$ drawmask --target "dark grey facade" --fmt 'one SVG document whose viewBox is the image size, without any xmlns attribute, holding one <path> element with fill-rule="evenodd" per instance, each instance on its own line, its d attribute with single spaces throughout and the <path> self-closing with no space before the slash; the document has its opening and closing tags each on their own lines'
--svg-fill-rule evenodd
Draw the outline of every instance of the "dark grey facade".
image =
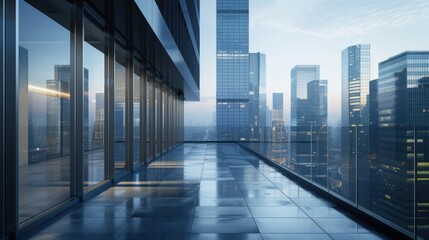
<svg viewBox="0 0 429 240">
<path fill-rule="evenodd" d="M 217 139 L 223 141 L 229 141 L 248 140 L 251 127 L 249 121 L 249 103 L 250 99 L 249 94 L 249 0 L 238 0 L 234 1 L 226 0 L 217 0 L 217 27 L 216 66 L 217 70 L 216 83 L 216 113 Z"/>
<path fill-rule="evenodd" d="M 177 1 L 157 0 L 93 1 L 56 1 L 2 0 L 0 6 L 2 14 L 0 18 L 1 49 L 0 110 L 1 131 L 0 152 L 2 156 L 0 166 L 0 238 L 14 239 L 38 224 L 74 205 L 108 188 L 135 169 L 144 165 L 183 142 L 183 120 L 184 100 L 199 100 L 199 0 L 181 0 Z"/>
<path fill-rule="evenodd" d="M 371 210 L 379 214 L 402 227 L 415 232 L 422 236 L 429 236 L 428 227 L 429 195 L 427 190 L 429 186 L 429 150 L 428 146 L 429 138 L 429 51 L 410 51 L 399 54 L 379 63 L 378 94 L 378 125 L 377 134 L 378 142 L 372 165 L 377 171 L 372 180 L 375 184 L 371 185 L 371 193 L 373 193 L 373 203 Z M 414 230 L 414 224 L 420 227 Z M 417 174 L 409 174 L 414 172 Z"/>
</svg>

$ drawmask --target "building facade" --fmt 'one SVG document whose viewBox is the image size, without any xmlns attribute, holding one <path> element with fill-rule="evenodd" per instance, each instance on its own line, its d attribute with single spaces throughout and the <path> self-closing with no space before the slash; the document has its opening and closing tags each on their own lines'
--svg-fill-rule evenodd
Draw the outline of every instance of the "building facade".
<svg viewBox="0 0 429 240">
<path fill-rule="evenodd" d="M 323 186 L 327 186 L 328 141 L 328 125 L 327 121 L 328 111 L 328 103 L 327 98 L 328 80 L 313 80 L 307 84 L 307 97 L 308 113 L 306 117 L 307 125 L 310 125 L 311 139 L 310 138 L 311 146 L 311 179 L 315 182 Z"/>
<path fill-rule="evenodd" d="M 312 131 L 312 123 L 309 116 L 313 114 L 308 103 L 309 94 L 308 89 L 309 83 L 315 80 L 320 80 L 320 69 L 319 65 L 296 65 L 291 71 L 291 118 L 290 141 L 290 168 L 295 172 L 307 178 L 312 179 L 312 163 L 311 134 L 307 134 Z"/>
<path fill-rule="evenodd" d="M 267 113 L 266 104 L 267 99 L 266 92 L 266 55 L 262 53 L 250 53 L 249 56 L 249 115 L 250 134 L 249 139 L 250 140 L 264 141 L 265 132 L 267 127 L 266 120 L 266 111 Z"/>
<path fill-rule="evenodd" d="M 286 138 L 284 120 L 284 114 L 283 93 L 273 93 L 273 100 L 272 121 L 272 125 L 271 123 L 272 129 L 272 142 L 279 142 L 283 143 L 286 142 Z"/>
<path fill-rule="evenodd" d="M 248 140 L 251 128 L 249 122 L 249 103 L 250 99 L 249 94 L 249 0 L 238 0 L 234 1 L 226 0 L 217 0 L 217 6 L 216 19 L 217 23 L 216 70 L 216 113 L 217 139 L 221 141 L 229 141 Z"/>
<path fill-rule="evenodd" d="M 55 0 L 40 1 L 18 0 L 1 0 L 0 32 L 1 36 L 0 81 L 0 105 L 1 125 L 0 151 L 2 155 L 0 167 L 0 238 L 14 239 L 38 224 L 113 185 L 128 173 L 152 160 L 183 142 L 183 101 L 199 99 L 199 0 L 176 1 L 154 0 L 96 1 L 92 0 L 76 1 Z"/>
<path fill-rule="evenodd" d="M 342 156 L 341 165 L 341 177 L 342 187 L 340 190 L 340 194 L 353 201 L 356 201 L 357 176 L 356 172 L 359 164 L 368 162 L 368 130 L 367 96 L 369 93 L 370 69 L 370 45 L 366 44 L 361 44 L 348 47 L 342 51 L 341 68 L 341 120 L 342 124 L 341 147 Z M 368 168 L 367 164 L 363 164 L 362 168 Z"/>
<path fill-rule="evenodd" d="M 285 165 L 287 162 L 287 154 L 288 154 L 286 134 L 284 122 L 284 99 L 283 93 L 273 93 L 272 97 L 273 101 L 272 110 L 271 135 L 271 147 L 272 157 L 278 164 Z"/>
<path fill-rule="evenodd" d="M 429 134 L 429 52 L 425 51 L 411 51 L 399 54 L 379 63 L 378 94 L 378 127 L 377 132 L 378 142 L 374 157 L 373 166 L 377 171 L 372 180 L 371 191 L 373 195 L 373 204 L 371 210 L 383 216 L 393 222 L 411 231 L 416 231 L 419 235 L 428 236 L 428 227 L 429 195 L 427 190 L 429 186 L 429 150 L 428 146 Z M 414 224 L 420 228 L 414 230 Z"/>
</svg>

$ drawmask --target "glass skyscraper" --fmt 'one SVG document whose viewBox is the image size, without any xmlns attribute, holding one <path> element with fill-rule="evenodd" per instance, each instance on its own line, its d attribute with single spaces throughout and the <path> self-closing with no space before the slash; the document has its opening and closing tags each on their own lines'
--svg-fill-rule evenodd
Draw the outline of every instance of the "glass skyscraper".
<svg viewBox="0 0 429 240">
<path fill-rule="evenodd" d="M 428 145 L 429 139 L 429 51 L 412 51 L 399 54 L 379 63 L 378 94 L 378 142 L 374 160 L 372 164 L 377 171 L 372 180 L 371 189 L 373 196 L 372 210 L 393 222 L 412 231 L 414 230 L 420 235 L 429 236 L 429 214 L 429 149 Z M 418 229 L 413 229 L 415 224 Z"/>
<path fill-rule="evenodd" d="M 217 0 L 217 49 L 216 62 L 217 66 L 216 87 L 216 113 L 217 139 L 223 141 L 228 141 L 247 140 L 249 137 L 250 124 L 249 123 L 249 29 L 249 0 L 238 0 L 234 1 L 228 0 Z"/>
<path fill-rule="evenodd" d="M 341 77 L 342 86 L 341 101 L 341 123 L 342 127 L 341 140 L 341 178 L 342 188 L 339 190 L 341 195 L 353 201 L 356 201 L 356 190 L 357 164 L 363 164 L 361 168 L 368 168 L 367 164 L 368 146 L 368 129 L 367 96 L 369 93 L 370 69 L 370 45 L 366 44 L 360 44 L 348 47 L 342 51 L 341 68 L 342 68 Z"/>
<path fill-rule="evenodd" d="M 284 119 L 283 115 L 284 110 L 283 99 L 283 93 L 273 93 L 273 103 L 272 118 L 272 122 L 271 126 L 273 127 L 272 130 L 272 141 L 275 142 L 286 142 L 286 139 L 284 125 Z"/>
<path fill-rule="evenodd" d="M 266 67 L 266 55 L 262 53 L 250 53 L 249 56 L 249 95 L 249 123 L 251 128 L 250 131 L 250 140 L 265 140 L 264 138 L 267 125 L 266 122 Z"/>
<path fill-rule="evenodd" d="M 288 150 L 287 152 L 287 148 L 286 135 L 285 129 L 284 122 L 284 97 L 283 93 L 273 93 L 272 97 L 273 101 L 272 109 L 271 138 L 271 146 L 270 144 L 273 159 L 278 163 L 282 165 L 286 164 Z"/>
<path fill-rule="evenodd" d="M 328 80 L 313 80 L 307 84 L 307 108 L 308 112 L 305 116 L 306 120 L 306 125 L 310 127 L 311 137 L 310 141 L 311 143 L 310 147 L 311 159 L 311 179 L 315 182 L 323 186 L 327 186 L 327 164 L 328 150 L 327 146 L 328 138 L 328 127 L 327 123 L 328 107 L 327 94 Z"/>
<path fill-rule="evenodd" d="M 308 103 L 309 94 L 308 84 L 315 80 L 320 80 L 320 65 L 298 65 L 291 69 L 291 118 L 290 141 L 290 160 L 289 164 L 291 169 L 295 172 L 308 178 L 312 178 L 311 169 L 312 154 L 311 143 L 311 135 L 312 125 L 308 116 L 313 114 Z"/>
</svg>

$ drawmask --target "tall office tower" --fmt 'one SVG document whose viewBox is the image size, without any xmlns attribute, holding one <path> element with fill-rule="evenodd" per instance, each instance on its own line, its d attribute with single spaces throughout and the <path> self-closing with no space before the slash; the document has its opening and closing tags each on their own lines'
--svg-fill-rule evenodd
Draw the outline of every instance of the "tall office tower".
<svg viewBox="0 0 429 240">
<path fill-rule="evenodd" d="M 96 98 L 95 105 L 96 103 L 95 118 L 94 127 L 92 135 L 92 143 L 90 149 L 91 150 L 96 149 L 103 148 L 104 144 L 104 130 L 105 114 L 104 109 L 105 111 L 105 102 L 104 93 L 96 93 Z"/>
<path fill-rule="evenodd" d="M 217 138 L 221 141 L 228 141 L 245 140 L 249 138 L 249 132 L 250 128 L 249 121 L 249 0 L 217 0 L 217 84 L 216 104 L 217 120 Z"/>
<path fill-rule="evenodd" d="M 429 51 L 412 51 L 399 54 L 379 63 L 378 94 L 378 141 L 376 157 L 377 178 L 372 181 L 373 191 L 376 196 L 373 210 L 395 223 L 412 231 L 417 231 L 419 235 L 428 236 L 429 230 L 428 212 L 429 208 L 429 149 L 428 145 L 429 139 Z M 413 229 L 414 224 L 420 227 L 416 230 Z M 412 221 L 416 219 L 416 223 Z"/>
<path fill-rule="evenodd" d="M 371 207 L 373 201 L 371 200 L 377 198 L 374 196 L 375 192 L 371 191 L 374 184 L 373 180 L 377 178 L 376 177 L 378 172 L 377 167 L 378 169 L 377 155 L 378 149 L 378 126 L 379 122 L 378 117 L 378 78 L 370 81 L 369 87 L 368 104 L 369 123 L 368 130 L 369 134 L 368 147 L 368 161 L 363 161 L 368 166 L 360 169 L 359 188 L 360 188 L 359 193 L 360 192 L 359 198 L 362 206 L 367 207 Z"/>
<path fill-rule="evenodd" d="M 283 114 L 284 110 L 283 99 L 283 93 L 273 93 L 273 101 L 272 120 L 271 143 L 272 158 L 278 163 L 284 165 L 287 159 L 287 149 L 286 136 L 284 122 Z"/>
<path fill-rule="evenodd" d="M 308 83 L 315 80 L 320 80 L 320 65 L 298 65 L 291 69 L 291 116 L 290 143 L 290 168 L 297 173 L 309 179 L 312 177 L 311 172 L 312 151 L 311 146 L 311 134 L 308 134 L 312 129 L 311 123 L 307 119 L 310 112 L 311 114 L 308 104 Z"/>
<path fill-rule="evenodd" d="M 378 79 L 377 79 L 370 81 L 369 90 L 369 96 L 368 100 L 369 110 L 369 155 L 370 161 L 376 160 L 377 158 L 376 154 L 377 150 L 378 140 L 378 132 L 377 134 L 379 121 L 378 118 Z"/>
<path fill-rule="evenodd" d="M 357 177 L 356 174 L 358 165 L 368 162 L 368 120 L 366 104 L 367 104 L 367 96 L 369 93 L 370 67 L 370 45 L 366 44 L 351 46 L 342 51 L 342 86 L 341 119 L 342 123 L 341 146 L 341 177 L 342 187 L 340 190 L 340 194 L 353 201 L 356 201 L 356 181 Z"/>
<path fill-rule="evenodd" d="M 29 125 L 28 103 L 29 99 L 28 88 L 28 51 L 26 48 L 19 46 L 19 99 L 18 103 L 19 107 L 19 142 L 19 166 L 28 165 L 29 159 Z"/>
<path fill-rule="evenodd" d="M 286 139 L 284 125 L 283 110 L 284 112 L 283 101 L 283 93 L 273 93 L 273 99 L 272 120 L 272 139 L 270 139 L 274 142 L 286 142 Z"/>
<path fill-rule="evenodd" d="M 284 119 L 283 114 L 284 110 L 283 103 L 283 93 L 273 93 L 273 99 L 272 118 L 273 126 L 279 124 L 285 125 L 284 124 Z M 275 125 L 274 123 L 275 121 Z"/>
<path fill-rule="evenodd" d="M 266 106 L 266 122 L 269 128 L 270 126 L 271 128 L 272 124 L 273 117 L 273 113 L 272 108 L 271 110 L 269 106 Z"/>
<path fill-rule="evenodd" d="M 310 126 L 311 138 L 311 172 L 312 180 L 327 188 L 327 164 L 328 150 L 327 146 L 328 140 L 327 115 L 328 111 L 327 92 L 327 86 L 328 84 L 327 80 L 313 80 L 307 84 L 307 96 L 308 114 L 306 114 L 305 119 Z"/>
<path fill-rule="evenodd" d="M 70 80 L 70 65 L 54 65 L 54 79 L 46 80 L 46 89 L 48 90 L 46 93 L 46 149 L 48 157 L 56 157 L 66 155 L 69 153 L 70 139 Z"/>
<path fill-rule="evenodd" d="M 70 65 L 54 65 L 54 80 L 47 80 L 46 83 L 47 89 L 52 91 L 47 96 L 47 109 L 46 113 L 47 117 L 46 139 L 47 153 L 54 156 L 57 155 L 64 156 L 69 155 L 70 151 L 70 87 L 71 83 L 70 78 L 71 78 Z M 89 140 L 88 131 L 89 120 L 88 118 L 89 110 L 88 87 L 89 70 L 84 68 L 83 75 L 84 96 L 83 107 L 84 145 L 84 150 L 88 149 Z"/>
<path fill-rule="evenodd" d="M 249 122 L 251 129 L 250 140 L 264 140 L 264 134 L 266 126 L 266 58 L 265 54 L 259 53 L 249 53 L 249 68 L 250 72 L 249 81 Z"/>
</svg>

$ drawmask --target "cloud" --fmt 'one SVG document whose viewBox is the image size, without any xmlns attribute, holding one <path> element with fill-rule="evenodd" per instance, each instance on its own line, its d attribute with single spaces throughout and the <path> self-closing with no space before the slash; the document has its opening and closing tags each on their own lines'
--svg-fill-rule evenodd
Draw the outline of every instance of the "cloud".
<svg viewBox="0 0 429 240">
<path fill-rule="evenodd" d="M 251 0 L 250 26 L 268 28 L 284 31 L 302 33 L 318 37 L 327 38 L 362 35 L 382 29 L 395 27 L 400 28 L 416 23 L 421 24 L 427 24 L 429 20 L 429 0 L 268 0 Z"/>
</svg>

